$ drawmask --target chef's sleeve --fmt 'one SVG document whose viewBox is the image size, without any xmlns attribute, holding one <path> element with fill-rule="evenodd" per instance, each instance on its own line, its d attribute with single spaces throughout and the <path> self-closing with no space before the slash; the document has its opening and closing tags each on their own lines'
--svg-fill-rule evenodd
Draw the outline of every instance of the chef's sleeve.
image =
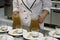
<svg viewBox="0 0 60 40">
<path fill-rule="evenodd" d="M 19 8 L 17 0 L 13 0 L 13 11 L 18 11 L 18 6 Z"/>
<path fill-rule="evenodd" d="M 42 7 L 43 5 L 43 10 L 48 10 L 46 11 L 50 12 L 51 6 L 52 5 L 51 0 L 42 0 L 43 4 Z"/>
</svg>

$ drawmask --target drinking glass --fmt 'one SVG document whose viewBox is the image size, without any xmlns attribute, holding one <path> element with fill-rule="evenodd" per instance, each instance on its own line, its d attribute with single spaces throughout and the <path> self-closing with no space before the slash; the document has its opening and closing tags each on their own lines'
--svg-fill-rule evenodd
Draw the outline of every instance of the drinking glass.
<svg viewBox="0 0 60 40">
<path fill-rule="evenodd" d="M 31 15 L 31 19 L 30 28 L 29 26 L 30 31 L 39 31 L 40 27 L 39 26 L 39 22 L 38 15 Z"/>
</svg>

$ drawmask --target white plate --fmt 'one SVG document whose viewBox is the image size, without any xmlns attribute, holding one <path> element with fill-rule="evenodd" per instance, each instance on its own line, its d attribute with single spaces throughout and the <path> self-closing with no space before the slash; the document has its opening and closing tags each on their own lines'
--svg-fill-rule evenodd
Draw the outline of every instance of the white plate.
<svg viewBox="0 0 60 40">
<path fill-rule="evenodd" d="M 12 30 L 11 30 L 7 33 L 13 36 L 18 36 L 23 35 L 23 33 L 24 31 L 24 33 L 28 31 L 24 29 L 14 29 Z M 14 31 L 18 30 L 18 32 L 22 32 L 21 34 L 13 33 Z"/>
<path fill-rule="evenodd" d="M 51 37 L 43 37 L 43 40 L 58 40 L 58 39 Z"/>
<path fill-rule="evenodd" d="M 49 36 L 55 37 L 56 38 L 60 38 L 60 35 L 58 35 L 56 34 L 56 30 L 51 31 L 49 32 Z"/>
<path fill-rule="evenodd" d="M 11 36 L 7 35 L 0 35 L 0 40 L 13 40 L 15 39 Z"/>
<path fill-rule="evenodd" d="M 41 33 L 39 33 L 39 37 L 38 38 L 28 37 L 28 35 L 32 32 L 26 32 L 28 33 L 24 33 L 23 36 L 25 39 L 32 40 L 40 40 L 38 39 L 42 40 L 43 36 L 43 34 Z"/>
<path fill-rule="evenodd" d="M 12 28 L 11 26 L 4 26 L 7 27 L 7 30 L 4 30 L 4 31 L 0 29 L 0 33 L 1 32 L 4 33 L 2 32 L 7 32 L 13 29 Z M 1 27 L 0 26 L 0 28 L 1 28 Z"/>
</svg>

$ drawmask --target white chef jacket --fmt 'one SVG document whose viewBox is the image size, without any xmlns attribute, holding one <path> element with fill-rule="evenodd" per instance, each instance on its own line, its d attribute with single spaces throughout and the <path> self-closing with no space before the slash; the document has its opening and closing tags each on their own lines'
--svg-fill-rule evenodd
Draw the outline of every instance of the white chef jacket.
<svg viewBox="0 0 60 40">
<path fill-rule="evenodd" d="M 32 11 L 32 13 L 25 7 L 21 0 L 13 0 L 13 11 L 19 11 L 19 15 L 20 15 L 22 22 L 22 24 L 27 25 L 29 26 L 31 18 L 31 13 L 32 15 L 32 17 L 36 18 L 37 15 L 41 15 L 40 16 L 42 15 L 42 10 L 44 10 L 44 9 L 49 11 L 50 13 L 51 1 L 52 0 L 36 0 L 36 1 L 33 6 L 30 10 Z M 34 0 L 23 0 L 25 4 L 26 4 L 29 9 L 32 4 L 33 4 Z M 43 29 L 44 27 L 44 23 L 42 23 L 41 25 L 40 23 L 40 28 Z M 24 18 L 27 17 L 27 19 Z"/>
</svg>

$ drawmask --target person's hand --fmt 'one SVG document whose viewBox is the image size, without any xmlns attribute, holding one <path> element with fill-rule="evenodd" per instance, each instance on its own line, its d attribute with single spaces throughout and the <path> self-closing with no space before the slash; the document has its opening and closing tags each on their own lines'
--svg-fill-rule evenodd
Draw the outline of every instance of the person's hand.
<svg viewBox="0 0 60 40">
<path fill-rule="evenodd" d="M 42 22 L 43 24 L 44 18 L 43 16 L 39 16 L 39 21 L 40 25 Z"/>
</svg>

